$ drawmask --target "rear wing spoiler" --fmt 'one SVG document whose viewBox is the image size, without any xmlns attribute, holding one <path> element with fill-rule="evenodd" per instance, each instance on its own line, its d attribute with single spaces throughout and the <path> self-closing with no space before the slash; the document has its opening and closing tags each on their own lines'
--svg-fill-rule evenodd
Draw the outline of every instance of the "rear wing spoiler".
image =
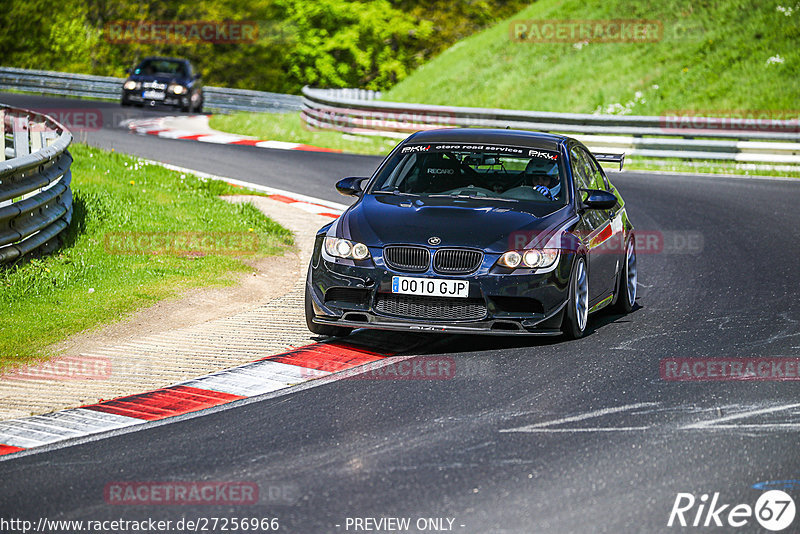
<svg viewBox="0 0 800 534">
<path fill-rule="evenodd" d="M 600 162 L 604 162 L 619 163 L 619 170 L 621 171 L 623 167 L 625 157 L 624 153 L 620 154 L 602 153 L 595 153 L 594 156 L 596 160 Z"/>
</svg>

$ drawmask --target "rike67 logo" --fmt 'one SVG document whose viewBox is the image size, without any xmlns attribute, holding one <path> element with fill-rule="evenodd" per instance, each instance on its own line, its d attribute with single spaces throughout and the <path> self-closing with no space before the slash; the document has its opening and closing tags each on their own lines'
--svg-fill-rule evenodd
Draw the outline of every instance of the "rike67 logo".
<svg viewBox="0 0 800 534">
<path fill-rule="evenodd" d="M 762 493 L 753 506 L 743 503 L 733 505 L 721 502 L 719 493 L 715 491 L 709 502 L 709 494 L 702 494 L 699 499 L 690 493 L 678 493 L 675 500 L 667 523 L 668 527 L 678 526 L 685 527 L 721 527 L 725 526 L 737 528 L 753 524 L 753 518 L 762 527 L 770 531 L 782 531 L 792 524 L 796 514 L 795 504 L 791 496 L 781 490 L 771 490 Z"/>
</svg>

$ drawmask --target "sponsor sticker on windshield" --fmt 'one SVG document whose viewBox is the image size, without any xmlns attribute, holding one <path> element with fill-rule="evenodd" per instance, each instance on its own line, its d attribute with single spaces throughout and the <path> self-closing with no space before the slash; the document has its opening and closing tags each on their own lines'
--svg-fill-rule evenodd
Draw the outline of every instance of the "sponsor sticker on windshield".
<svg viewBox="0 0 800 534">
<path fill-rule="evenodd" d="M 510 154 L 547 159 L 553 161 L 558 160 L 558 153 L 553 151 L 548 151 L 523 147 L 503 145 L 473 144 L 458 143 L 436 144 L 428 144 L 408 145 L 401 148 L 401 154 L 414 153 L 460 151 Z"/>
<path fill-rule="evenodd" d="M 555 152 L 545 151 L 534 149 L 528 150 L 528 156 L 533 157 L 546 159 L 554 161 L 558 161 L 558 153 Z"/>
<path fill-rule="evenodd" d="M 431 145 L 410 145 L 402 148 L 400 153 L 409 153 L 426 152 L 430 150 Z"/>
</svg>

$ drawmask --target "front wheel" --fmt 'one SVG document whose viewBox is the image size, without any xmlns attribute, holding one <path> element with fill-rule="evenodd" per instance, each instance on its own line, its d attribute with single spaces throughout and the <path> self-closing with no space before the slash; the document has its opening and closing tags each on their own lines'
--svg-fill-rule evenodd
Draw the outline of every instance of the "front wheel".
<svg viewBox="0 0 800 534">
<path fill-rule="evenodd" d="M 561 330 L 568 339 L 578 339 L 584 335 L 588 319 L 588 279 L 585 261 L 583 257 L 578 257 L 575 262 L 569 285 L 569 297 L 561 326 Z"/>
<path fill-rule="evenodd" d="M 315 315 L 312 302 L 312 298 L 310 293 L 310 289 L 306 286 L 305 295 L 305 316 L 308 329 L 314 334 L 319 335 L 337 337 L 345 337 L 354 329 L 350 328 L 327 325 L 314 324 L 313 319 Z"/>
<path fill-rule="evenodd" d="M 625 314 L 631 312 L 635 303 L 637 290 L 638 276 L 635 246 L 635 239 L 631 237 L 626 248 L 625 261 L 619 276 L 617 300 L 614 307 L 614 311 Z"/>
</svg>

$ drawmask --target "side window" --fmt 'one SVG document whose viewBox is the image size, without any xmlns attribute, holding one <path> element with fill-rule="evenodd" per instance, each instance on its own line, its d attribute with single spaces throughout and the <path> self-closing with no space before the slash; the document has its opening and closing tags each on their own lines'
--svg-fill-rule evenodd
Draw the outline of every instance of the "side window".
<svg viewBox="0 0 800 534">
<path fill-rule="evenodd" d="M 595 161 L 592 157 L 583 150 L 581 150 L 585 157 L 589 165 L 592 178 L 592 189 L 610 190 L 609 184 L 604 172 L 603 172 L 601 167 Z"/>
<path fill-rule="evenodd" d="M 592 189 L 592 180 L 591 169 L 585 156 L 578 147 L 572 147 L 570 150 L 570 161 L 576 190 L 581 189 Z"/>
</svg>

